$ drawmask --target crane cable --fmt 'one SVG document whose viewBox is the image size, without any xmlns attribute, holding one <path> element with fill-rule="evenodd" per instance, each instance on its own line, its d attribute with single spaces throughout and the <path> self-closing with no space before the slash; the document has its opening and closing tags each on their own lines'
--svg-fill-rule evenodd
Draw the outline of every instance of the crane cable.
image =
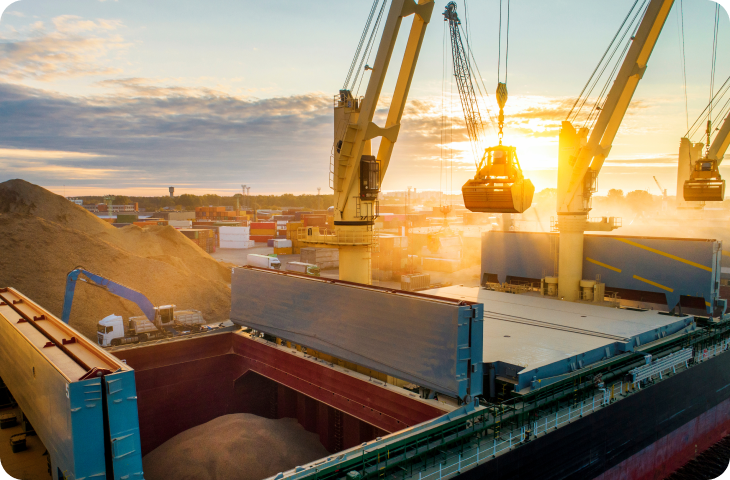
<svg viewBox="0 0 730 480">
<path fill-rule="evenodd" d="M 682 73 L 685 103 L 686 128 L 689 129 L 688 116 L 688 99 L 687 86 L 686 63 L 686 53 L 685 42 L 684 23 L 683 0 L 680 0 L 680 9 L 677 13 L 678 33 L 678 39 L 680 42 L 680 56 L 682 68 Z M 680 19 L 681 21 L 681 30 L 680 27 Z"/>
<path fill-rule="evenodd" d="M 365 62 L 369 60 L 373 48 L 375 44 L 374 41 L 380 25 L 387 1 L 384 0 L 378 13 L 378 16 L 367 43 L 365 51 L 361 59 L 358 69 L 360 76 L 355 96 L 359 94 L 360 87 L 364 76 L 363 64 L 368 65 Z M 353 83 L 353 89 L 355 82 L 357 77 Z"/>
<path fill-rule="evenodd" d="M 709 102 L 708 104 L 701 113 L 686 133 L 684 136 L 691 139 L 698 131 L 704 119 L 709 117 L 708 111 L 710 107 Z M 730 75 L 728 77 L 712 98 L 710 103 L 719 103 L 730 90 Z M 730 97 L 721 110 L 722 114 L 730 101 Z"/>
<path fill-rule="evenodd" d="M 622 65 L 638 29 L 640 27 L 641 21 L 649 5 L 645 3 L 636 13 L 629 27 L 624 34 L 621 41 L 625 38 L 626 34 L 633 28 L 630 39 L 625 45 L 605 82 L 597 99 L 594 103 L 584 124 L 584 126 L 589 124 L 589 129 L 593 128 L 599 116 L 599 112 L 602 110 L 602 106 L 611 86 L 613 85 L 615 78 L 619 70 Z M 617 51 L 621 43 L 619 42 L 614 53 Z M 603 72 L 608 65 L 608 64 L 605 65 Z"/>
<path fill-rule="evenodd" d="M 577 98 L 567 116 L 565 120 L 574 122 L 586 102 L 588 97 L 606 69 L 605 65 L 597 78 L 596 74 L 603 64 L 606 57 L 612 49 L 614 50 L 606 63 L 610 62 L 618 47 L 619 46 L 615 46 L 617 38 L 621 35 L 621 40 L 619 40 L 619 44 L 623 41 L 626 33 L 620 35 L 639 2 L 639 0 L 635 0 L 612 39 Z M 631 28 L 629 27 L 627 31 Z M 584 98 L 584 93 L 586 94 Z"/>
<path fill-rule="evenodd" d="M 508 95 L 507 90 L 508 65 L 509 43 L 510 11 L 510 0 L 507 0 L 506 33 L 505 69 L 505 80 L 501 83 L 501 53 L 502 25 L 502 10 L 503 0 L 500 0 L 499 7 L 499 30 L 498 53 L 498 85 L 496 94 L 498 104 L 500 108 L 498 119 L 498 132 L 499 144 L 502 145 L 504 120 L 504 107 L 506 103 Z"/>
<path fill-rule="evenodd" d="M 343 90 L 347 88 L 350 82 L 353 73 L 361 52 L 365 37 L 366 37 L 370 27 L 374 13 L 378 4 L 380 0 L 374 0 L 372 5 L 370 11 L 366 24 L 361 35 L 359 43 L 352 61 L 345 81 L 343 85 Z"/>
<path fill-rule="evenodd" d="M 710 86 L 710 95 L 707 128 L 707 136 L 706 155 L 709 155 L 711 140 L 712 111 L 714 94 L 714 87 L 716 67 L 716 61 L 717 45 L 719 22 L 719 3 L 716 4 L 714 24 L 714 33 L 712 51 Z"/>
</svg>

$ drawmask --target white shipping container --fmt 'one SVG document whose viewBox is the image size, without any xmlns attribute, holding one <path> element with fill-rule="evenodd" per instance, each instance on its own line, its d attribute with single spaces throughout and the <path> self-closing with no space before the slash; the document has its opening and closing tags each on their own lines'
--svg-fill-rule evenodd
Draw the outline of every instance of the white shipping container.
<svg viewBox="0 0 730 480">
<path fill-rule="evenodd" d="M 251 240 L 239 241 L 225 241 L 221 240 L 219 248 L 226 249 L 243 249 L 252 248 L 255 246 L 255 242 Z"/>
<path fill-rule="evenodd" d="M 287 239 L 274 239 L 273 242 L 273 247 L 276 248 L 290 248 L 294 245 L 292 245 L 292 241 Z"/>
<path fill-rule="evenodd" d="M 219 237 L 220 242 L 234 242 L 249 241 L 250 239 L 249 235 L 228 235 L 223 237 Z"/>
<path fill-rule="evenodd" d="M 192 228 L 192 221 L 190 220 L 168 220 L 168 225 L 173 227 L 176 228 Z"/>
<path fill-rule="evenodd" d="M 250 227 L 219 227 L 219 234 L 221 238 L 227 235 L 250 235 Z"/>
</svg>

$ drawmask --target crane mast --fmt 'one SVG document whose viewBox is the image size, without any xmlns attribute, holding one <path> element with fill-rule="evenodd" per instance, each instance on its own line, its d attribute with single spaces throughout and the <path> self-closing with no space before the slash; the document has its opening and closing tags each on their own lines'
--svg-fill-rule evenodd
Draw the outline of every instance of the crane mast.
<svg viewBox="0 0 730 480">
<path fill-rule="evenodd" d="M 583 249 L 584 232 L 594 230 L 611 230 L 617 227 L 610 223 L 594 224 L 588 221 L 591 195 L 595 190 L 595 181 L 610 151 L 616 135 L 638 85 L 646 70 L 648 61 L 675 0 L 651 0 L 646 10 L 609 93 L 591 132 L 586 127 L 578 129 L 569 121 L 564 121 L 560 132 L 559 147 L 557 207 L 560 250 L 558 272 L 558 297 L 574 302 L 580 298 L 579 284 L 582 279 Z"/>
<path fill-rule="evenodd" d="M 373 67 L 366 66 L 371 72 L 364 98 L 355 98 L 350 90 L 344 88 L 335 96 L 334 113 L 334 141 L 330 172 L 335 204 L 334 233 L 321 233 L 317 227 L 307 227 L 298 237 L 302 242 L 321 246 L 339 248 L 340 279 L 365 284 L 371 284 L 370 260 L 374 221 L 378 214 L 377 199 L 382 181 L 388 168 L 394 145 L 398 138 L 401 120 L 424 36 L 434 5 L 434 0 L 392 0 L 383 30 Z M 382 127 L 375 124 L 373 120 L 402 20 L 410 15 L 414 17 L 385 123 Z M 377 155 L 372 154 L 371 139 L 381 137 Z"/>
</svg>

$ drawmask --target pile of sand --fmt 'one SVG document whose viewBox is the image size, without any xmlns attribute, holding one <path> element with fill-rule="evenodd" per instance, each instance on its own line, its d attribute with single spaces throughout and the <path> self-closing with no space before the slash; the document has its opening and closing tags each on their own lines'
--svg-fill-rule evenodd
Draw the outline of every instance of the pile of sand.
<svg viewBox="0 0 730 480">
<path fill-rule="evenodd" d="M 130 226 L 118 229 L 62 197 L 22 180 L 11 180 L 0 184 L 0 287 L 14 287 L 60 318 L 62 310 L 67 272 L 79 266 L 141 292 L 155 305 L 175 304 L 178 308 L 200 310 L 208 323 L 227 320 L 230 310 L 230 268 L 214 259 L 172 227 L 145 227 Z M 83 282 L 78 282 L 71 315 L 70 324 L 92 339 L 96 339 L 96 323 L 111 313 L 126 317 L 143 314 L 136 305 Z"/>
<path fill-rule="evenodd" d="M 328 455 L 327 450 L 320 443 L 317 434 L 307 432 L 295 419 L 288 418 L 273 420 L 250 414 L 233 414 L 223 416 L 179 434 L 152 451 L 143 458 L 144 475 L 146 480 L 164 480 L 168 479 L 185 480 L 260 480 L 319 459 Z"/>
</svg>

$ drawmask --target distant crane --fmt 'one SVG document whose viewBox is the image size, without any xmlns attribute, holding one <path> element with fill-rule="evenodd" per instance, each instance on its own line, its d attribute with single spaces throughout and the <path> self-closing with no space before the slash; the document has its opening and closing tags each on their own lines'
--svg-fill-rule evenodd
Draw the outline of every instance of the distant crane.
<svg viewBox="0 0 730 480">
<path fill-rule="evenodd" d="M 666 210 L 668 202 L 667 189 L 662 188 L 662 187 L 656 176 L 653 176 L 653 178 L 660 191 L 662 194 L 662 211 Z"/>
</svg>

